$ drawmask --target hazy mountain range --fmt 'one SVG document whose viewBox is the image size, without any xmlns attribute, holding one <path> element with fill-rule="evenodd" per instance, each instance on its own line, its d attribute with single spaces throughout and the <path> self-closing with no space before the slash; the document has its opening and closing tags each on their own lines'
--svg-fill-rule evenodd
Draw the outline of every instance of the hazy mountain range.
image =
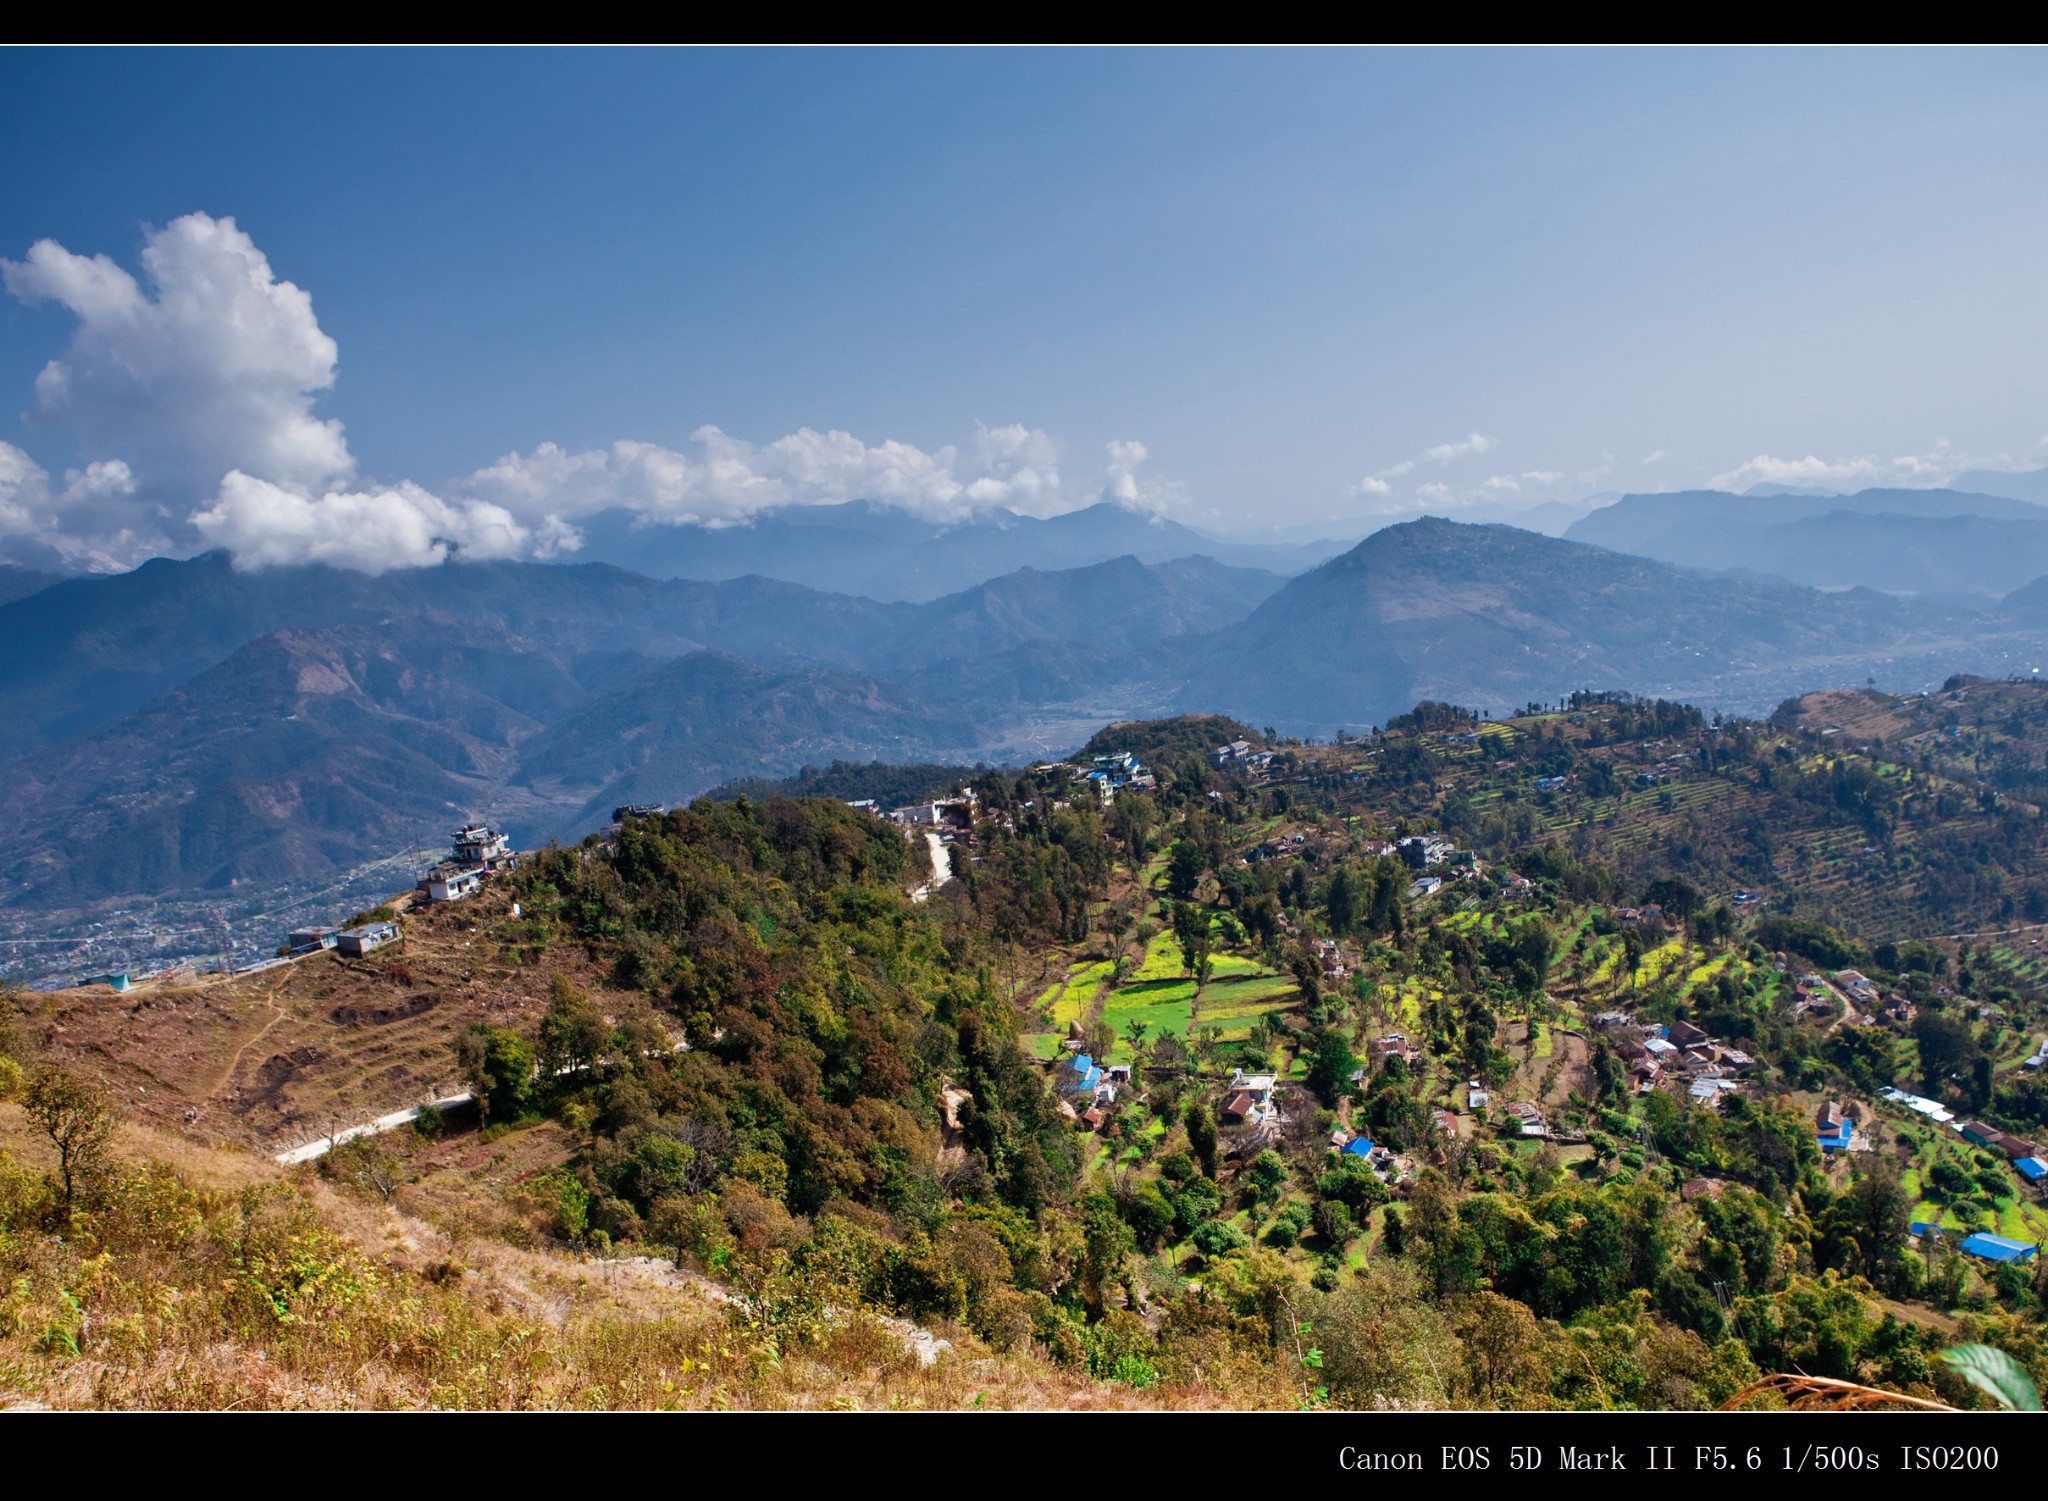
<svg viewBox="0 0 2048 1501">
<path fill-rule="evenodd" d="M 1365 728 L 1430 696 L 1499 712 L 1582 687 L 1629 689 L 1755 713 L 1800 690 L 1878 679 L 1891 688 L 1930 686 L 1955 671 L 2029 671 L 2048 655 L 2048 552 L 2029 552 L 2048 508 L 1985 493 L 1870 490 L 1854 496 L 1630 495 L 1580 518 L 1563 541 L 1522 528 L 1427 519 L 1387 528 L 1311 568 L 1315 546 L 1273 548 L 1294 576 L 1194 553 L 1150 560 L 1136 550 L 1067 567 L 1016 566 L 921 600 L 941 572 L 994 567 L 1004 535 L 1036 558 L 1089 534 L 1110 546 L 1134 528 L 1187 547 L 1191 536 L 1121 512 L 1008 528 L 936 529 L 877 507 L 806 508 L 747 539 L 701 530 L 693 542 L 727 548 L 726 567 L 778 534 L 790 545 L 784 571 L 825 566 L 835 525 L 845 572 L 902 566 L 892 600 L 762 575 L 665 580 L 603 563 L 453 565 L 373 576 L 321 567 L 239 572 L 221 554 L 66 581 L 0 573 L 0 908 L 74 912 L 120 897 L 287 888 L 442 837 L 451 820 L 482 815 L 510 828 L 520 844 L 581 835 L 620 801 L 674 802 L 731 779 L 775 777 L 834 760 L 1018 761 L 1069 750 L 1106 718 L 1180 710 L 1229 713 L 1294 734 Z"/>
<path fill-rule="evenodd" d="M 578 560 L 610 563 L 658 578 L 724 580 L 757 574 L 881 601 L 929 601 L 1017 569 L 1065 570 L 1127 555 L 1149 564 L 1198 554 L 1231 565 L 1292 573 L 1321 562 L 1348 544 L 1324 540 L 1290 544 L 1264 544 L 1225 539 L 1104 502 L 1044 520 L 997 509 L 954 524 L 928 521 L 896 509 L 857 500 L 838 505 L 792 505 L 762 512 L 744 526 L 652 524 L 625 509 L 602 512 L 579 523 L 585 539 Z"/>
<path fill-rule="evenodd" d="M 1563 534 L 1573 540 L 1699 568 L 1771 574 L 1830 589 L 1864 586 L 1890 592 L 1978 596 L 1985 604 L 2048 571 L 2048 506 L 2006 496 L 1947 490 L 1872 489 L 1841 496 L 1800 494 L 1784 491 L 1739 496 L 1709 491 L 1627 496 L 1576 521 Z"/>
</svg>

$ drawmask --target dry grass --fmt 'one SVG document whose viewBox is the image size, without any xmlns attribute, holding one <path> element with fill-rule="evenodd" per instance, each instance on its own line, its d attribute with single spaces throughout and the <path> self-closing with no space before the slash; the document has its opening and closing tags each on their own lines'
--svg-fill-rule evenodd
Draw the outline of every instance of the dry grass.
<svg viewBox="0 0 2048 1501">
<path fill-rule="evenodd" d="M 495 1217 L 474 1206 L 515 1200 L 519 1178 L 561 1160 L 572 1143 L 552 1125 L 483 1144 L 474 1134 L 428 1145 L 399 1137 L 410 1181 L 391 1202 L 303 1169 L 283 1170 L 249 1149 L 219 1148 L 133 1122 L 123 1128 L 121 1166 L 96 1207 L 59 1234 L 10 1232 L 0 1251 L 0 1407 L 199 1409 L 487 1408 L 1128 1410 L 1286 1405 L 1294 1394 L 1278 1385 L 1133 1388 L 1094 1380 L 1031 1349 L 999 1354 L 953 1326 L 932 1331 L 951 1344 L 927 1365 L 903 1336 L 909 1327 L 863 1311 L 834 1316 L 813 1330 L 779 1334 L 734 1320 L 723 1288 L 652 1257 L 603 1260 L 501 1237 L 521 1229 L 516 1206 Z M 14 1106 L 0 1112 L 0 1220 L 56 1226 L 35 1141 Z"/>
<path fill-rule="evenodd" d="M 504 943 L 508 896 L 491 890 L 470 901 L 425 909 L 408 917 L 403 951 L 385 951 L 360 961 L 326 953 L 256 974 L 184 984 L 154 983 L 121 996 L 102 988 L 20 995 L 21 1027 L 35 1043 L 114 1093 L 131 1119 L 180 1135 L 278 1150 L 455 1088 L 454 1042 L 473 1022 L 530 1026 L 545 1008 L 549 976 L 561 968 L 614 1013 L 626 1004 L 573 946 L 550 952 L 540 964 L 527 964 Z"/>
</svg>

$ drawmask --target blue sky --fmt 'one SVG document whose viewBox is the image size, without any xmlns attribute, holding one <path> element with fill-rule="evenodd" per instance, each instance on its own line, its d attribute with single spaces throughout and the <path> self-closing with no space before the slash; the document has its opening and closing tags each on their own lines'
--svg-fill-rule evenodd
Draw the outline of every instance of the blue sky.
<svg viewBox="0 0 2048 1501">
<path fill-rule="evenodd" d="M 14 263 L 0 317 L 0 521 L 36 546 L 105 567 L 141 549 L 288 543 L 401 512 L 477 551 L 568 550 L 577 514 L 617 502 L 666 518 L 741 519 L 759 504 L 889 487 L 934 514 L 994 499 L 1044 511 L 1109 496 L 1217 529 L 1364 527 L 1370 517 L 1757 479 L 1930 483 L 1971 464 L 2026 468 L 2047 460 L 2048 58 L 2037 52 L 553 52 L 10 52 L 0 53 L 0 256 Z M 148 238 L 194 213 L 185 262 L 193 287 L 237 253 L 310 294 L 310 314 L 280 310 L 259 398 L 209 326 L 242 327 L 230 305 L 163 321 L 142 378 L 116 324 L 168 296 L 142 270 Z M 107 256 L 139 284 L 98 326 L 69 299 L 83 260 L 29 264 L 40 240 L 78 258 Z M 62 399 L 37 394 L 38 371 L 67 361 Z"/>
</svg>

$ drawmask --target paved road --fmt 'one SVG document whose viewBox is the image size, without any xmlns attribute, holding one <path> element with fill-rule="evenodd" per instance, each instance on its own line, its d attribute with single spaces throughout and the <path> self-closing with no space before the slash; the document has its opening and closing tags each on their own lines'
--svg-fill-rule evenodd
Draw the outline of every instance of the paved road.
<svg viewBox="0 0 2048 1501">
<path fill-rule="evenodd" d="M 369 1123 L 349 1128 L 279 1154 L 274 1159 L 284 1165 L 294 1165 L 316 1160 L 341 1143 L 394 1130 L 412 1123 L 420 1116 L 422 1107 L 414 1106 L 376 1118 Z M 470 1104 L 473 1098 L 469 1090 L 432 1101 L 435 1109 L 443 1111 Z"/>
</svg>

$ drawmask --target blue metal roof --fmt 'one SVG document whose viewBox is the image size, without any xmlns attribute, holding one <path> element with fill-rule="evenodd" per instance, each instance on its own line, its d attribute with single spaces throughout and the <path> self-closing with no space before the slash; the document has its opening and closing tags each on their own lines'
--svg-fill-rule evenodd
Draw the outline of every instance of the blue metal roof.
<svg viewBox="0 0 2048 1501">
<path fill-rule="evenodd" d="M 1989 1233 L 1979 1232 L 1964 1238 L 1959 1247 L 1966 1253 L 1996 1262 L 2017 1262 L 2026 1260 L 2036 1255 L 2037 1247 Z"/>
<path fill-rule="evenodd" d="M 2014 1166 L 2021 1175 L 2030 1182 L 2037 1182 L 2048 1176 L 2048 1163 L 2044 1163 L 2040 1158 L 2031 1156 L 2014 1160 Z"/>
<path fill-rule="evenodd" d="M 1354 1138 L 1342 1148 L 1342 1152 L 1362 1157 L 1369 1155 L 1374 1145 L 1369 1139 L 1361 1135 Z"/>
</svg>

